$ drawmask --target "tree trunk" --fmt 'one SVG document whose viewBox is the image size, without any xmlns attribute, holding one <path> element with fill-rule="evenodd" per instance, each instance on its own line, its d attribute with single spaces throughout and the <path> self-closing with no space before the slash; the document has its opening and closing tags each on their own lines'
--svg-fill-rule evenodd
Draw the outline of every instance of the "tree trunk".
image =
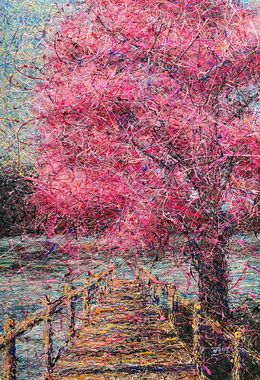
<svg viewBox="0 0 260 380">
<path fill-rule="evenodd" d="M 228 300 L 228 267 L 226 255 L 220 247 L 214 249 L 210 255 L 204 255 L 198 259 L 198 272 L 199 278 L 198 282 L 199 296 L 199 300 L 201 304 L 202 313 L 211 317 L 215 320 L 222 321 L 227 320 L 230 316 L 230 310 Z"/>
</svg>

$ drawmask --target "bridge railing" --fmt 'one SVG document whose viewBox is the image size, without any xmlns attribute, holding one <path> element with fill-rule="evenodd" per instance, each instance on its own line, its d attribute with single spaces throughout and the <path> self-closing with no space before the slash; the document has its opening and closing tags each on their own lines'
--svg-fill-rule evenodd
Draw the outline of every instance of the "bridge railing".
<svg viewBox="0 0 260 380">
<path fill-rule="evenodd" d="M 17 376 L 17 361 L 15 353 L 16 347 L 16 339 L 29 331 L 38 324 L 43 323 L 43 337 L 45 374 L 43 378 L 48 379 L 62 349 L 64 349 L 68 343 L 73 337 L 75 333 L 75 300 L 80 298 L 82 301 L 82 309 L 86 316 L 85 320 L 87 324 L 89 320 L 90 302 L 93 296 L 94 289 L 94 296 L 99 298 L 102 294 L 106 294 L 112 286 L 114 277 L 115 265 L 109 265 L 107 269 L 101 272 L 96 274 L 90 278 L 84 280 L 84 285 L 75 288 L 68 285 L 64 285 L 64 295 L 54 301 L 50 301 L 47 296 L 42 302 L 44 310 L 29 315 L 25 320 L 17 323 L 7 315 L 3 322 L 4 333 L 0 337 L 0 347 L 3 357 L 3 380 L 15 380 Z M 52 326 L 52 317 L 66 309 L 67 321 L 67 331 L 65 343 L 59 350 L 55 357 L 53 351 L 54 336 Z"/>
<path fill-rule="evenodd" d="M 201 307 L 198 301 L 193 302 L 186 299 L 177 291 L 176 286 L 167 282 L 163 282 L 159 280 L 146 269 L 142 267 L 137 267 L 136 269 L 135 278 L 140 282 L 142 289 L 148 289 L 152 295 L 154 299 L 158 301 L 163 294 L 167 301 L 168 318 L 170 322 L 178 334 L 179 333 L 178 314 L 178 309 L 186 310 L 190 317 L 188 318 L 192 335 L 192 344 L 186 346 L 193 358 L 201 378 L 204 379 L 208 378 L 206 374 L 210 375 L 210 370 L 203 363 L 201 355 L 201 339 L 203 328 L 211 328 L 211 334 L 217 334 L 225 339 L 229 344 L 231 348 L 230 353 L 232 368 L 232 372 L 231 374 L 232 380 L 241 380 L 243 377 L 243 358 L 245 352 L 255 362 L 259 362 L 260 358 L 258 354 L 248 348 L 245 348 L 243 331 L 235 326 L 232 326 L 223 328 L 220 323 L 208 317 L 204 317 L 201 311 Z"/>
</svg>

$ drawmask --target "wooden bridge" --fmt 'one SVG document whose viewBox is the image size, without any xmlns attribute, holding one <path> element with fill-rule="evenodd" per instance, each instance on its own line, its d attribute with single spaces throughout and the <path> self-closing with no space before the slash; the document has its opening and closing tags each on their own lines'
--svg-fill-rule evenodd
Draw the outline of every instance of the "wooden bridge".
<svg viewBox="0 0 260 380">
<path fill-rule="evenodd" d="M 110 265 L 107 270 L 84 281 L 84 285 L 73 289 L 66 285 L 64 289 L 64 295 L 51 303 L 47 297 L 43 302 L 45 309 L 30 316 L 24 321 L 17 323 L 7 317 L 4 321 L 4 334 L 0 338 L 0 347 L 3 352 L 3 380 L 14 380 L 18 377 L 17 370 L 17 361 L 15 353 L 16 339 L 41 322 L 43 328 L 44 358 L 45 374 L 42 378 L 46 380 L 61 380 L 141 379 L 205 379 L 210 372 L 208 368 L 201 363 L 200 350 L 200 336 L 201 324 L 203 320 L 198 303 L 193 304 L 188 302 L 179 295 L 173 285 L 161 282 L 144 269 L 137 269 L 133 280 L 115 279 L 115 265 Z M 60 313 L 65 307 L 67 318 L 67 328 L 66 339 L 62 347 L 54 354 L 54 335 L 52 327 L 52 317 Z M 240 350 L 241 332 L 226 331 L 227 338 L 232 344 L 232 357 L 233 361 L 232 380 L 241 380 L 241 359 Z M 188 342 L 181 339 L 180 324 L 177 320 L 177 310 L 181 307 L 187 313 L 192 333 Z M 80 328 L 75 329 L 75 302 L 81 302 L 81 312 L 76 315 L 81 322 Z M 219 329 L 217 322 L 206 320 L 212 329 Z M 41 378 L 40 374 L 37 379 Z"/>
</svg>

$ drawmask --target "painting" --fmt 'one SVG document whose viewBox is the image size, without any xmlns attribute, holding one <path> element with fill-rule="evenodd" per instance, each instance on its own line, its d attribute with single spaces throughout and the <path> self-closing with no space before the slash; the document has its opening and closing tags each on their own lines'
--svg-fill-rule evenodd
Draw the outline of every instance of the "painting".
<svg viewBox="0 0 260 380">
<path fill-rule="evenodd" d="M 0 0 L 0 74 L 1 86 L 0 109 L 0 360 L 0 378 L 4 380 L 100 380 L 104 379 L 189 380 L 201 379 L 224 380 L 258 380 L 260 375 L 259 364 L 259 212 L 259 5 L 256 1 L 213 0 Z"/>
</svg>

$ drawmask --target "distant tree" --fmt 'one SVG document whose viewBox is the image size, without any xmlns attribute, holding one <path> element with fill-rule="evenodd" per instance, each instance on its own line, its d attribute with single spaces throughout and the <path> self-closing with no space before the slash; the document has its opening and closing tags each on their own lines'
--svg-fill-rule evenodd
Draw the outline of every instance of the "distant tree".
<svg viewBox="0 0 260 380">
<path fill-rule="evenodd" d="M 38 153 L 38 175 L 34 201 L 49 233 L 55 233 L 60 223 L 68 229 L 73 225 L 83 234 L 95 234 L 108 246 L 119 247 L 123 250 L 170 250 L 177 235 L 182 243 L 180 251 L 190 258 L 198 277 L 199 297 L 204 312 L 221 320 L 229 317 L 228 292 L 229 279 L 227 261 L 229 239 L 233 233 L 248 227 L 248 221 L 255 218 L 257 203 L 257 190 L 256 183 L 259 160 L 257 149 L 257 117 L 256 113 L 258 69 L 258 37 L 254 26 L 255 10 L 246 10 L 225 0 L 138 1 L 103 0 L 91 3 L 85 12 L 66 18 L 49 32 L 44 57 L 46 64 L 45 79 L 37 88 L 35 107 L 39 121 L 40 141 Z"/>
<path fill-rule="evenodd" d="M 8 167 L 2 169 L 0 175 L 0 237 L 12 235 L 18 235 L 27 232 L 31 232 L 30 225 L 35 217 L 35 208 L 31 207 L 28 207 L 27 200 L 28 196 L 33 193 L 33 187 L 31 183 L 23 178 L 15 169 Z"/>
</svg>

